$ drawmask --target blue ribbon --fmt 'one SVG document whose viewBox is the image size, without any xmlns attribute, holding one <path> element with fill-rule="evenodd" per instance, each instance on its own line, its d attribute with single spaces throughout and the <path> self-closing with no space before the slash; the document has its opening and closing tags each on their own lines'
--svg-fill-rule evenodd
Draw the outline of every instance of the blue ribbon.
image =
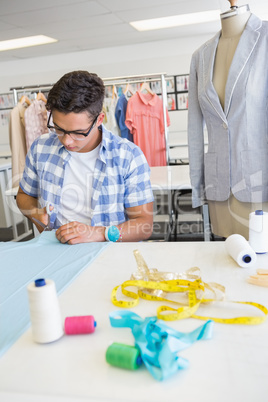
<svg viewBox="0 0 268 402">
<path fill-rule="evenodd" d="M 178 352 L 188 347 L 198 340 L 211 339 L 212 335 L 213 322 L 210 320 L 190 333 L 185 333 L 179 332 L 169 327 L 155 317 L 148 317 L 144 319 L 132 312 L 128 311 L 117 311 L 109 314 L 110 322 L 113 327 L 127 327 L 131 329 L 135 340 L 135 345 L 140 351 L 142 360 L 152 376 L 159 381 L 166 379 L 178 371 L 177 370 L 186 368 L 189 364 L 188 360 L 178 356 Z"/>
</svg>

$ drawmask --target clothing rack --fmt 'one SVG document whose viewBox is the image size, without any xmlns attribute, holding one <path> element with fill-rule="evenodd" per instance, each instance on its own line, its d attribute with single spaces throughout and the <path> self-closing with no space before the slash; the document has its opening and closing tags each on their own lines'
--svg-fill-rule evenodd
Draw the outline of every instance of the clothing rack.
<svg viewBox="0 0 268 402">
<path fill-rule="evenodd" d="M 13 241 L 20 241 L 26 237 L 30 236 L 28 235 L 33 235 L 34 231 L 33 225 L 32 225 L 26 217 L 23 217 L 24 232 L 20 235 L 18 234 L 17 225 L 14 214 L 12 212 L 11 214 L 12 225 L 13 235 Z M 15 106 L 18 102 L 18 94 L 20 93 L 31 92 L 36 92 L 37 93 L 43 91 L 48 90 L 54 85 L 52 84 L 46 84 L 42 85 L 35 85 L 15 87 L 10 88 L 10 90 L 13 94 L 14 104 Z M 16 187 L 5 192 L 6 196 L 16 197 L 17 191 Z"/>
<path fill-rule="evenodd" d="M 136 75 L 102 78 L 105 86 L 120 85 L 148 82 L 148 83 L 152 82 L 161 81 L 162 96 L 163 108 L 164 130 L 165 139 L 166 147 L 166 156 L 167 164 L 169 164 L 170 156 L 169 158 L 168 136 L 167 119 L 166 115 L 167 105 L 167 96 L 166 81 L 165 79 L 166 73 L 154 73 L 150 74 Z M 10 88 L 11 92 L 13 90 L 14 102 L 16 105 L 18 102 L 18 92 L 33 91 L 49 90 L 54 84 L 43 84 L 41 85 L 34 85 L 15 87 Z"/>
<path fill-rule="evenodd" d="M 53 84 L 44 84 L 42 85 L 32 85 L 28 86 L 14 87 L 10 88 L 10 92 L 11 90 L 13 93 L 14 100 L 14 104 L 17 104 L 18 102 L 18 93 L 23 92 L 29 91 L 34 92 L 41 92 L 41 90 L 48 90 L 52 88 Z"/>
<path fill-rule="evenodd" d="M 152 82 L 161 81 L 163 108 L 164 129 L 166 148 L 166 157 L 167 165 L 169 164 L 170 156 L 169 158 L 168 136 L 168 132 L 166 112 L 167 108 L 167 95 L 166 82 L 165 78 L 167 73 L 153 73 L 151 74 L 136 75 L 126 76 L 112 77 L 103 79 L 105 86 L 119 85 L 139 83 L 148 82 L 148 83 Z"/>
<path fill-rule="evenodd" d="M 129 84 L 142 83 L 146 81 L 144 80 L 135 80 L 131 81 L 132 80 L 128 81 L 120 81 L 113 84 L 107 83 L 104 82 L 104 86 L 106 86 L 119 85 L 117 86 Z M 159 78 L 154 79 L 147 82 L 152 82 L 161 81 L 161 79 Z"/>
</svg>

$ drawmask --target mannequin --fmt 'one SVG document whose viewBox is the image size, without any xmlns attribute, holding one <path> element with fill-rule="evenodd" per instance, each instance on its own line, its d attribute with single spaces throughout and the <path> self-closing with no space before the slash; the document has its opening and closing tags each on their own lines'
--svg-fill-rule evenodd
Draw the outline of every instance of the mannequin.
<svg viewBox="0 0 268 402">
<path fill-rule="evenodd" d="M 239 7 L 233 5 L 237 1 L 230 1 L 232 6 L 230 11 L 221 14 L 221 23 L 222 31 L 217 48 L 214 66 L 213 77 L 213 84 L 218 95 L 221 104 L 224 110 L 225 98 L 225 89 L 229 71 L 238 43 L 251 14 L 248 5 Z M 249 213 L 256 209 L 263 209 L 260 205 L 255 207 L 248 203 L 243 203 L 243 205 L 231 194 L 229 199 L 224 202 L 208 201 L 211 226 L 214 234 L 223 237 L 227 237 L 232 234 L 238 233 L 248 239 L 248 219 Z M 234 219 L 233 214 L 241 219 Z"/>
<path fill-rule="evenodd" d="M 243 6 L 222 14 L 221 15 L 221 20 L 222 32 L 219 41 L 216 53 L 213 76 L 213 83 L 220 100 L 222 106 L 224 109 L 225 95 L 225 88 L 229 71 L 234 54 L 242 33 L 251 14 L 248 6 Z"/>
<path fill-rule="evenodd" d="M 194 208 L 208 201 L 212 230 L 213 234 L 224 237 L 237 233 L 248 239 L 248 229 L 249 213 L 257 209 L 268 211 L 268 72 L 268 45 L 267 40 L 268 24 L 252 14 L 248 5 L 237 7 L 237 0 L 228 0 L 232 8 L 221 15 L 222 30 L 193 53 L 190 74 L 188 126 L 188 135 L 190 174 L 192 187 L 192 203 Z M 205 125 L 208 133 L 208 151 L 204 152 L 204 129 Z"/>
</svg>

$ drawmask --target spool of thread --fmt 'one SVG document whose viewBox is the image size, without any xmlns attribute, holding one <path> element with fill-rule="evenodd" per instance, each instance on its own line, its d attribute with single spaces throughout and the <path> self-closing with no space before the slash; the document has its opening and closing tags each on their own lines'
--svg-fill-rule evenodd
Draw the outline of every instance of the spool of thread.
<svg viewBox="0 0 268 402">
<path fill-rule="evenodd" d="M 55 284 L 51 279 L 38 279 L 34 282 L 29 284 L 27 288 L 29 304 L 33 338 L 36 343 L 47 343 L 52 342 L 63 336 L 63 330 L 62 321 L 58 299 Z"/>
<path fill-rule="evenodd" d="M 249 267 L 251 267 L 255 265 L 257 257 L 255 252 L 244 237 L 238 234 L 234 234 L 230 236 L 225 240 L 225 245 L 227 253 L 236 261 L 239 266 L 244 268 Z"/>
<path fill-rule="evenodd" d="M 89 316 L 79 316 L 67 317 L 66 316 L 64 325 L 65 333 L 66 335 L 83 334 L 89 334 L 94 332 L 97 324 L 92 315 L 87 315 Z"/>
<path fill-rule="evenodd" d="M 139 349 L 133 346 L 118 343 L 114 343 L 109 346 L 106 352 L 106 361 L 113 366 L 131 370 L 135 370 L 139 368 L 142 363 L 142 359 L 141 358 Z"/>
<path fill-rule="evenodd" d="M 256 253 L 264 253 L 268 252 L 268 213 L 261 210 L 257 210 L 254 212 L 250 213 L 249 218 L 249 243 L 250 245 Z"/>
</svg>

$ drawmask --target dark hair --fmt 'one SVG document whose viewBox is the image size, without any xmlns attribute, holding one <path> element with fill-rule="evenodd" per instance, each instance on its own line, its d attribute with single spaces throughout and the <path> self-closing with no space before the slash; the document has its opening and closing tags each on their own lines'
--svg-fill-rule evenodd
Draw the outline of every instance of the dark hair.
<svg viewBox="0 0 268 402">
<path fill-rule="evenodd" d="M 102 80 L 97 74 L 84 71 L 74 71 L 64 75 L 64 76 L 60 78 L 50 91 L 48 95 L 46 107 L 49 111 L 57 110 L 66 114 L 71 112 L 78 113 L 86 111 L 93 117 L 97 116 L 102 110 L 105 88 Z"/>
</svg>

